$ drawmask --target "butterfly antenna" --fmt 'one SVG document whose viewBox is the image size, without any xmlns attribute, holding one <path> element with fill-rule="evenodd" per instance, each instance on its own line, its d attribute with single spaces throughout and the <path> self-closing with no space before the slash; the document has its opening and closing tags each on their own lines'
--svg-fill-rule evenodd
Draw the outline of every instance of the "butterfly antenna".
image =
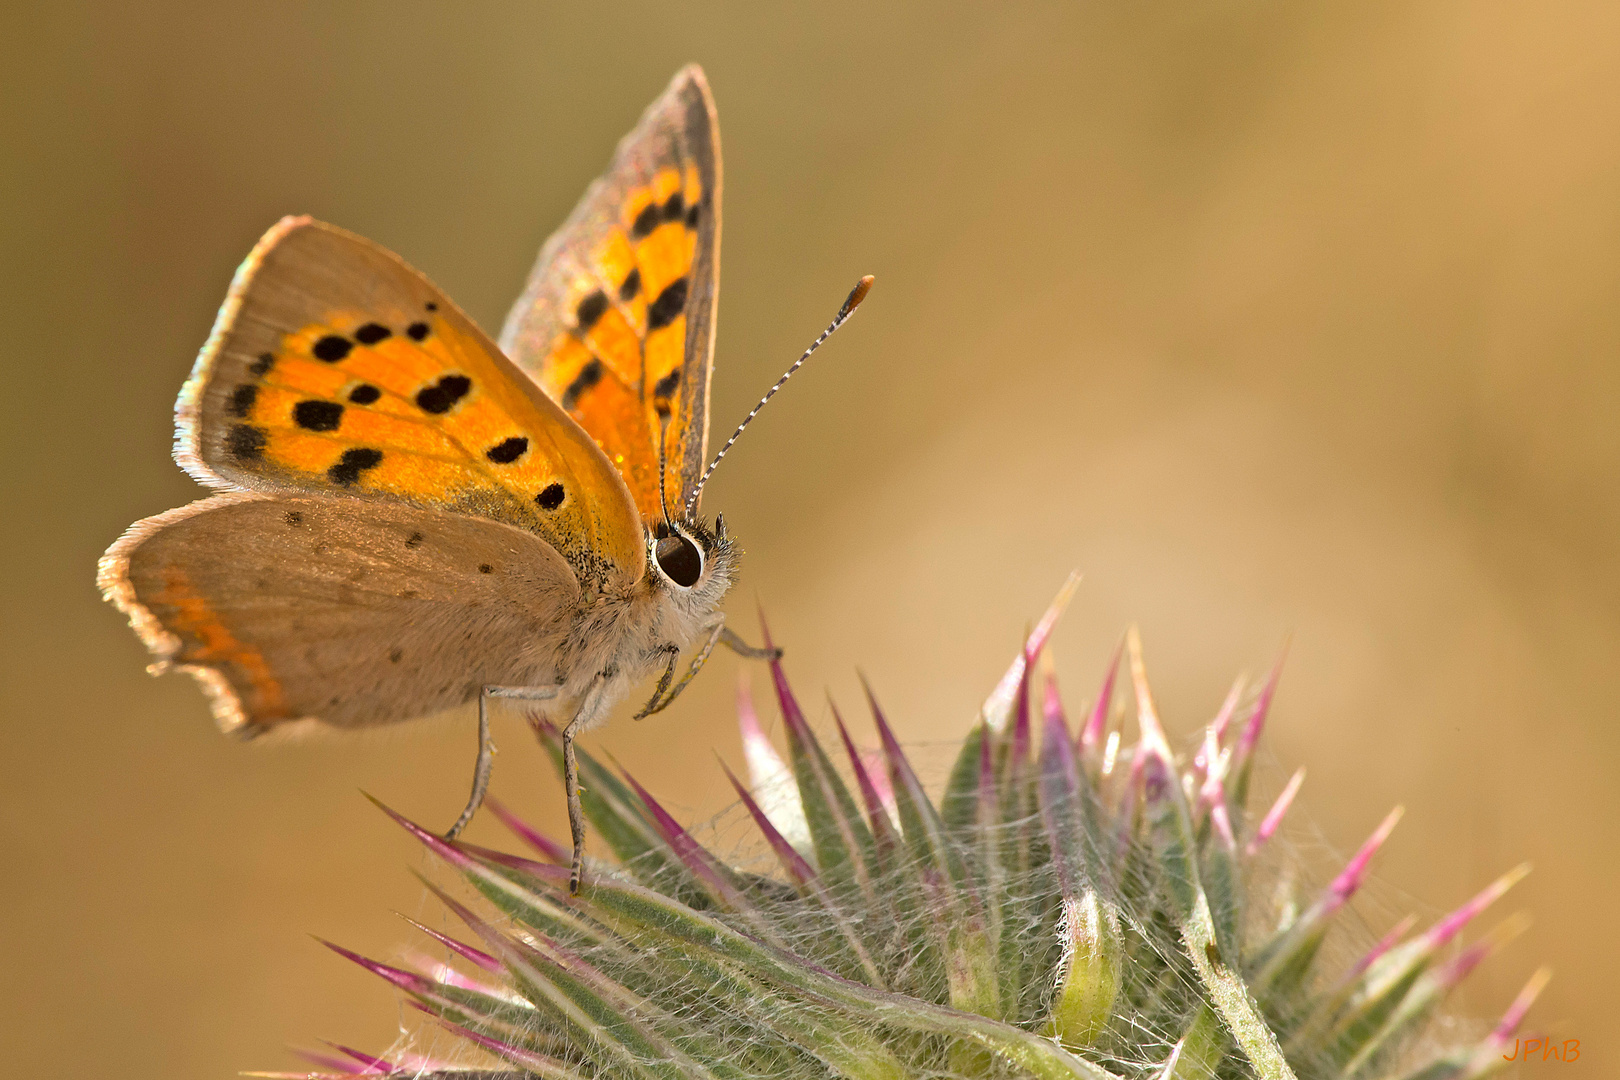
<svg viewBox="0 0 1620 1080">
<path fill-rule="evenodd" d="M 851 291 L 832 322 L 782 375 L 747 415 L 708 465 L 686 502 L 684 509 L 685 516 L 690 518 L 704 486 L 719 464 L 747 427 L 775 394 L 824 342 L 848 320 L 867 295 L 874 281 L 873 275 L 862 277 Z"/>
<path fill-rule="evenodd" d="M 667 455 L 667 435 L 671 420 L 671 412 L 666 408 L 659 407 L 658 412 L 660 431 L 658 459 L 660 503 L 666 525 L 673 534 L 673 524 L 669 510 L 666 491 Z"/>
</svg>

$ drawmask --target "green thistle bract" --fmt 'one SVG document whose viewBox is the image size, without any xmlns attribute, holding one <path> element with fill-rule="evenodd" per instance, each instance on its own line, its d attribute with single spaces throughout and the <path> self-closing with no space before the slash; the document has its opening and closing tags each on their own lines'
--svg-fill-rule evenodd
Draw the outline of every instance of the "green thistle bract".
<svg viewBox="0 0 1620 1080">
<path fill-rule="evenodd" d="M 544 862 L 444 840 L 388 811 L 464 877 L 495 911 L 480 915 L 430 884 L 476 940 L 471 945 L 421 927 L 459 962 L 406 971 L 333 948 L 391 982 L 466 1045 L 461 1057 L 505 1062 L 482 1071 L 404 1054 L 385 1060 L 348 1049 L 309 1058 L 327 1073 L 720 1080 L 837 1076 L 865 1080 L 928 1076 L 1077 1078 L 1473 1078 L 1491 1073 L 1546 976 L 1539 972 L 1492 1032 L 1470 1044 L 1441 1048 L 1424 1030 L 1448 990 L 1521 925 L 1513 919 L 1465 949 L 1446 951 L 1463 927 L 1523 874 L 1517 869 L 1415 938 L 1408 919 L 1347 970 L 1327 969 L 1320 946 L 1399 816 L 1393 813 L 1321 895 L 1295 902 L 1269 841 L 1300 785 L 1298 773 L 1266 814 L 1250 817 L 1245 807 L 1255 749 L 1276 685 L 1276 670 L 1247 704 L 1240 682 L 1188 761 L 1177 761 L 1155 711 L 1134 631 L 1123 648 L 1139 738 L 1122 747 L 1114 691 L 1117 654 L 1095 704 L 1072 731 L 1050 674 L 1037 676 L 1038 657 L 1073 583 L 1033 632 L 958 754 L 939 798 L 930 798 L 868 693 L 883 756 L 863 757 L 835 712 L 842 770 L 807 724 L 778 663 L 771 670 L 789 744 L 786 762 L 775 754 L 744 694 L 740 716 L 753 790 L 730 777 L 775 866 L 768 874 L 737 868 L 708 851 L 633 780 L 580 753 L 586 814 L 619 866 L 592 863 L 581 897 L 568 896 L 567 851 L 493 805 Z M 560 764 L 556 732 L 540 730 Z"/>
</svg>

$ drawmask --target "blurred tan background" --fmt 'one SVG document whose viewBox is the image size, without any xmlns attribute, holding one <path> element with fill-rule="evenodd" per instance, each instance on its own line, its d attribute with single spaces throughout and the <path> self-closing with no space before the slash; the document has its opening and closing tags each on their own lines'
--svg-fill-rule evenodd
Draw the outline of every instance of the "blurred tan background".
<svg viewBox="0 0 1620 1080">
<path fill-rule="evenodd" d="M 407 871 L 424 858 L 356 794 L 361 787 L 429 823 L 449 823 L 465 795 L 474 743 L 470 717 L 291 747 L 244 747 L 218 736 L 191 681 L 145 677 L 143 649 L 91 585 L 96 556 L 128 523 L 198 496 L 168 457 L 172 403 L 239 259 L 280 214 L 307 211 L 393 247 L 495 329 L 539 246 L 681 62 L 704 63 L 719 101 L 726 165 L 724 272 L 713 424 L 721 436 L 825 322 L 858 274 L 878 275 L 869 304 L 752 429 L 707 493 L 749 548 L 730 609 L 751 634 L 755 602 L 766 604 L 802 694 L 824 720 L 823 687 L 854 710 L 859 664 L 911 742 L 954 740 L 1068 570 L 1087 574 L 1054 648 L 1071 699 L 1090 694 L 1121 628 L 1140 622 L 1164 713 L 1180 737 L 1210 717 L 1237 670 L 1261 671 L 1294 634 L 1270 735 L 1273 775 L 1308 766 L 1301 810 L 1325 873 L 1398 801 L 1409 807 L 1359 915 L 1376 932 L 1410 909 L 1432 918 L 1522 859 L 1537 869 L 1491 919 L 1522 907 L 1537 924 L 1468 983 L 1460 1008 L 1495 1017 L 1539 962 L 1556 970 L 1531 1027 L 1582 1041 L 1583 1060 L 1534 1075 L 1612 1075 L 1620 1058 L 1614 908 L 1620 884 L 1620 669 L 1620 7 L 1607 3 L 1191 3 L 690 5 L 170 4 L 14 7 L 0 49 L 0 307 L 4 313 L 4 720 L 0 732 L 5 1061 L 16 1076 L 216 1077 L 295 1064 L 283 1047 L 325 1037 L 379 1050 L 412 1018 L 385 986 L 312 943 L 311 932 L 390 958 L 412 939 L 388 911 L 438 911 Z M 740 764 L 731 704 L 739 661 L 724 655 L 670 712 L 637 725 L 622 715 L 594 738 L 691 819 L 730 804 L 712 753 Z M 555 833 L 565 833 L 561 794 L 515 716 L 505 717 L 494 790 Z M 505 839 L 485 815 L 471 837 Z"/>
</svg>

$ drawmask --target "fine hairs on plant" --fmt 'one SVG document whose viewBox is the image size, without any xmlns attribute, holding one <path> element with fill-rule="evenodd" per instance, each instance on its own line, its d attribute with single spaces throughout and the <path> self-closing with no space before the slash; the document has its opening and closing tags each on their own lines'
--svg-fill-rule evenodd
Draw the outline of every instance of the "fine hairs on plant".
<svg viewBox="0 0 1620 1080">
<path fill-rule="evenodd" d="M 1239 683 L 1185 754 L 1174 753 L 1155 709 L 1137 633 L 1127 634 L 1092 705 L 1070 718 L 1042 650 L 1076 583 L 1071 578 L 987 701 L 936 794 L 926 790 L 869 689 L 867 702 L 882 753 L 863 754 L 835 706 L 827 744 L 811 730 L 777 660 L 771 670 L 788 746 L 784 760 L 767 739 L 745 691 L 738 702 L 749 781 L 720 765 L 768 859 L 743 862 L 718 858 L 631 776 L 581 752 L 584 803 L 595 838 L 617 861 L 592 860 L 580 896 L 568 895 L 569 850 L 494 802 L 490 805 L 538 859 L 450 842 L 386 810 L 468 883 L 476 900 L 426 884 L 467 931 L 458 937 L 424 926 L 419 963 L 399 967 L 330 947 L 396 986 L 428 1018 L 405 1046 L 377 1056 L 344 1047 L 304 1055 L 317 1070 L 260 1076 L 618 1077 L 684 1080 L 841 1076 L 857 1080 L 926 1077 L 1428 1080 L 1483 1077 L 1506 1065 L 1502 1053 L 1548 976 L 1541 970 L 1483 1037 L 1442 1019 L 1446 994 L 1524 925 L 1512 917 L 1463 944 L 1464 930 L 1526 871 L 1516 868 L 1429 926 L 1405 918 L 1370 947 L 1325 946 L 1400 815 L 1395 810 L 1324 888 L 1276 835 L 1304 777 L 1297 772 L 1271 804 L 1249 809 L 1256 750 L 1277 685 L 1277 670 L 1250 695 Z M 560 767 L 559 733 L 540 724 L 535 729 Z"/>
</svg>

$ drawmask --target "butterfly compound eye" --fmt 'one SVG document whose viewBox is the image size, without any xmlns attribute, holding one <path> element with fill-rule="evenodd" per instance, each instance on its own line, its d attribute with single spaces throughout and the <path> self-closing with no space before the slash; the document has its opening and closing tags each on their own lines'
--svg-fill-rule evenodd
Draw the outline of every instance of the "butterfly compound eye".
<svg viewBox="0 0 1620 1080">
<path fill-rule="evenodd" d="M 691 588 L 699 579 L 702 567 L 702 557 L 696 546 L 687 538 L 678 534 L 666 537 L 658 541 L 655 548 L 655 557 L 661 570 L 676 584 L 683 588 Z"/>
</svg>

